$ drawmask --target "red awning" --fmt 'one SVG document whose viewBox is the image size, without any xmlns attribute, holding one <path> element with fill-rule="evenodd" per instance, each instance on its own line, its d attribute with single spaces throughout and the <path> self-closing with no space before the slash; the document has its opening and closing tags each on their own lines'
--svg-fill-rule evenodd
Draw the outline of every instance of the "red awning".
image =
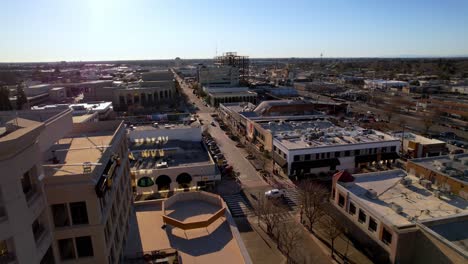
<svg viewBox="0 0 468 264">
<path fill-rule="evenodd" d="M 338 172 L 333 175 L 333 181 L 336 182 L 336 181 L 343 182 L 353 182 L 355 178 L 348 172 L 344 170 Z"/>
</svg>

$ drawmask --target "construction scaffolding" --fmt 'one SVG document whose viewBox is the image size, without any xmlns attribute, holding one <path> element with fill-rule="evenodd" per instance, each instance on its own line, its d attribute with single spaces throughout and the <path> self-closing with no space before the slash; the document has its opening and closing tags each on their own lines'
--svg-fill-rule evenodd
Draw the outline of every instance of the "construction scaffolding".
<svg viewBox="0 0 468 264">
<path fill-rule="evenodd" d="M 239 68 L 240 76 L 242 80 L 248 79 L 247 78 L 249 74 L 249 58 L 250 57 L 246 56 L 237 55 L 237 52 L 226 52 L 221 56 L 219 56 L 215 57 L 215 63 L 218 64 L 223 65 L 227 65 Z"/>
</svg>

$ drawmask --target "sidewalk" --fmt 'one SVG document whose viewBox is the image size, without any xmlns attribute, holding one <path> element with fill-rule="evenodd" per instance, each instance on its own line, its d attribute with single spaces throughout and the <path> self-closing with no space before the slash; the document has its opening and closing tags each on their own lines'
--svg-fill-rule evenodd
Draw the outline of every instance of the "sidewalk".
<svg viewBox="0 0 468 264">
<path fill-rule="evenodd" d="M 334 260 L 338 263 L 344 263 L 367 264 L 371 264 L 373 263 L 369 258 L 356 248 L 352 241 L 347 238 L 345 234 L 341 234 L 334 242 L 335 256 Z M 315 237 L 315 239 L 320 240 L 320 242 L 326 249 L 329 257 L 331 253 L 331 241 L 327 237 L 325 231 L 325 226 L 320 222 L 318 222 L 315 227 L 315 234 L 309 234 Z M 347 262 L 344 261 L 344 257 L 346 254 Z M 298 222 L 300 220 L 297 218 Z"/>
<path fill-rule="evenodd" d="M 251 258 L 253 263 L 258 264 L 286 264 L 286 258 L 282 254 L 277 248 L 276 245 L 262 229 L 258 227 L 256 221 L 252 218 L 235 218 L 235 221 L 243 241 Z"/>
</svg>

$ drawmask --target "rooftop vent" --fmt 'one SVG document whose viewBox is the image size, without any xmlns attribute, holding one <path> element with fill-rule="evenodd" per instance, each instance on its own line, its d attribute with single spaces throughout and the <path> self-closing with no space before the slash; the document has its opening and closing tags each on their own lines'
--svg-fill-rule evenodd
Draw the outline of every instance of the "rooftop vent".
<svg viewBox="0 0 468 264">
<path fill-rule="evenodd" d="M 432 182 L 428 180 L 422 179 L 418 182 L 423 186 L 423 187 L 430 190 L 432 187 Z"/>
<path fill-rule="evenodd" d="M 371 189 L 370 189 L 366 191 L 366 196 L 369 198 L 374 200 L 377 199 L 377 192 L 375 190 Z"/>
<path fill-rule="evenodd" d="M 405 177 L 400 180 L 402 181 L 400 181 L 402 185 L 406 186 L 410 186 L 412 184 L 412 180 L 410 178 L 406 177 Z"/>
<path fill-rule="evenodd" d="M 399 205 L 393 202 L 390 203 L 390 208 L 394 211 L 399 214 L 401 214 L 403 210 L 402 206 Z"/>
</svg>

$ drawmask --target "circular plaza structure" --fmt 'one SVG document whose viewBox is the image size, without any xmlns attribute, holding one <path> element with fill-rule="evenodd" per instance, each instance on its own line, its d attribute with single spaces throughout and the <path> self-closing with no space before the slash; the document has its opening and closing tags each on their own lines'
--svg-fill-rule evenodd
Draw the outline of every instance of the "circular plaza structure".
<svg viewBox="0 0 468 264">
<path fill-rule="evenodd" d="M 224 202 L 220 196 L 210 193 L 202 191 L 198 191 L 194 192 L 184 192 L 178 193 L 169 198 L 162 203 L 163 215 L 163 222 L 167 225 L 184 230 L 187 230 L 201 228 L 205 228 L 211 225 L 211 224 L 225 215 L 226 209 Z"/>
</svg>

